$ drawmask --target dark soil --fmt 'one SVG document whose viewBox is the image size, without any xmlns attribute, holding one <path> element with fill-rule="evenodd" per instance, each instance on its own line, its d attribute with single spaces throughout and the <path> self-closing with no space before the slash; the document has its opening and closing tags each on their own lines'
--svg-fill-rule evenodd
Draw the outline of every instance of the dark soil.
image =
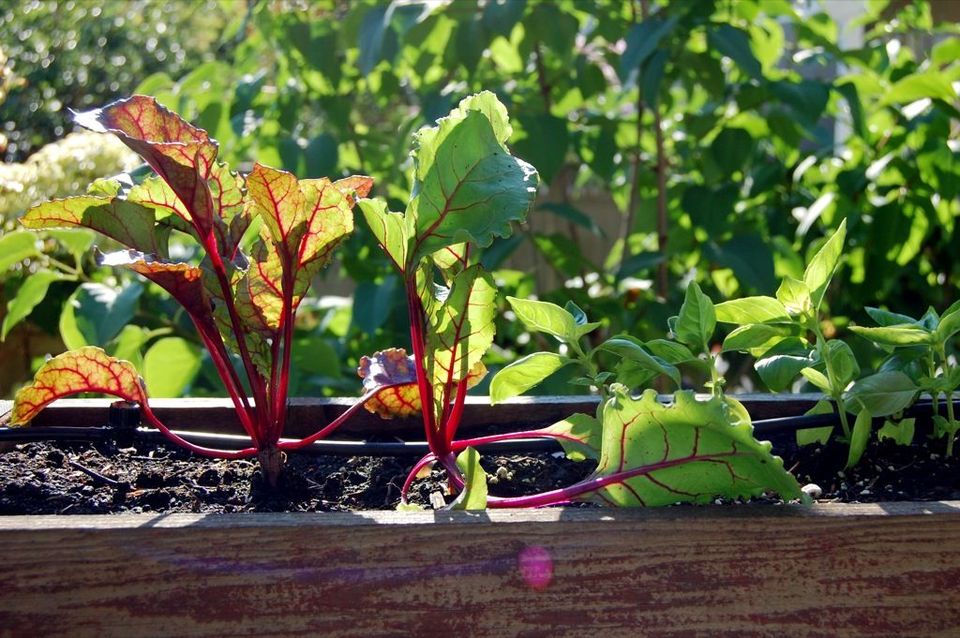
<svg viewBox="0 0 960 638">
<path fill-rule="evenodd" d="M 400 488 L 415 458 L 315 456 L 300 454 L 290 456 L 278 490 L 266 489 L 253 461 L 228 461 L 203 459 L 173 448 L 119 449 L 110 444 L 28 443 L 12 446 L 0 453 L 0 515 L 53 513 L 82 514 L 137 512 L 339 511 L 396 508 Z M 873 441 L 859 466 L 845 471 L 846 446 L 804 447 L 803 451 L 785 443 L 780 454 L 802 484 L 816 484 L 822 491 L 819 501 L 867 502 L 897 500 L 933 500 L 960 499 L 960 459 L 943 457 L 943 441 L 923 441 L 907 447 Z M 544 491 L 571 484 L 589 474 L 593 464 L 570 462 L 559 453 L 484 457 L 492 494 L 507 496 Z M 435 469 L 429 478 L 416 482 L 409 500 L 429 507 L 431 495 L 448 497 L 443 473 Z"/>
</svg>

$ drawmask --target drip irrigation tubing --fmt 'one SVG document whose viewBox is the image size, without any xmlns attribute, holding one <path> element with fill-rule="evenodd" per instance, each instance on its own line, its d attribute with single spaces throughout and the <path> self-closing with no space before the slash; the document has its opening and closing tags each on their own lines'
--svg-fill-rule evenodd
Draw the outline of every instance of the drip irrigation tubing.
<svg viewBox="0 0 960 638">
<path fill-rule="evenodd" d="M 113 441 L 122 447 L 141 443 L 154 444 L 170 442 L 165 436 L 153 428 L 137 427 L 139 415 L 135 407 L 110 412 L 110 425 L 94 427 L 49 426 L 43 427 L 0 427 L 0 442 L 34 442 L 38 441 L 93 442 Z M 422 456 L 430 450 L 424 441 L 374 441 L 325 439 L 315 442 L 296 451 L 322 455 L 359 456 Z M 800 430 L 839 424 L 837 413 L 828 414 L 793 416 L 757 420 L 753 422 L 755 436 L 759 439 L 788 435 Z M 492 442 L 476 446 L 480 452 L 507 454 L 511 453 L 562 452 L 560 444 L 553 438 L 527 438 Z M 190 431 L 173 431 L 194 444 L 225 449 L 241 449 L 251 446 L 248 436 Z M 929 418 L 933 413 L 932 402 L 928 400 L 916 403 L 904 412 L 904 417 Z M 940 414 L 945 412 L 945 401 L 939 402 Z M 886 417 L 874 418 L 875 425 L 883 422 Z M 960 408 L 960 400 L 953 404 Z"/>
</svg>

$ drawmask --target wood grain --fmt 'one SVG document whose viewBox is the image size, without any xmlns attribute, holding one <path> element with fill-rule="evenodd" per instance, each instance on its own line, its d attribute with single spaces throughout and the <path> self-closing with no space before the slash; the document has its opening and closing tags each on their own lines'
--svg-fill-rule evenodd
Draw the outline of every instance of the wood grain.
<svg viewBox="0 0 960 638">
<path fill-rule="evenodd" d="M 960 626 L 960 502 L 861 505 L 680 507 L 649 511 L 558 509 L 519 512 L 81 516 L 0 518 L 0 555 L 5 573 L 0 590 L 0 636 L 222 636 L 259 635 L 364 636 L 569 636 L 958 636 Z M 552 576 L 546 580 L 546 561 L 525 580 L 519 563 L 528 555 L 548 557 Z"/>
<path fill-rule="evenodd" d="M 578 412 L 595 413 L 598 398 L 589 396 L 518 397 L 492 407 L 487 396 L 468 397 L 461 433 L 482 426 L 499 426 L 507 429 L 534 428 L 548 425 Z M 242 430 L 229 399 L 155 399 L 150 403 L 161 420 L 173 429 L 240 434 Z M 295 398 L 290 401 L 288 423 L 285 436 L 300 437 L 311 434 L 343 413 L 357 399 L 351 398 L 333 398 L 327 399 Z M 64 399 L 53 403 L 32 422 L 38 426 L 100 426 L 106 423 L 110 399 Z M 771 395 L 767 394 L 732 395 L 742 401 L 755 419 L 803 414 L 822 397 L 818 394 Z M 416 418 L 386 420 L 365 411 L 360 411 L 339 430 L 344 434 L 394 433 L 422 433 L 422 423 Z M 10 410 L 10 401 L 0 401 L 0 416 Z"/>
</svg>

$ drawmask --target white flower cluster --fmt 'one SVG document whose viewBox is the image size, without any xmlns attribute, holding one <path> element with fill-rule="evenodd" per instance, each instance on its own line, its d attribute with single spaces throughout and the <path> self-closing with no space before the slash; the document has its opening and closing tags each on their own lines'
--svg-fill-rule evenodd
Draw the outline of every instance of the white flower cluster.
<svg viewBox="0 0 960 638">
<path fill-rule="evenodd" d="M 82 194 L 88 185 L 94 180 L 131 170 L 141 164 L 142 160 L 114 136 L 90 132 L 80 132 L 70 134 L 58 141 L 45 146 L 21 163 L 0 163 L 0 227 L 7 225 L 17 216 L 30 207 L 51 198 Z"/>
</svg>

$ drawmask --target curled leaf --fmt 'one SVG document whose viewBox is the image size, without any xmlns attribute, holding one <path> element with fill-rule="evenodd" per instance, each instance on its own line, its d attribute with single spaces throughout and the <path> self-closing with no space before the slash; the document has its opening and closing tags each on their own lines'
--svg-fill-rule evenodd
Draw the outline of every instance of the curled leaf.
<svg viewBox="0 0 960 638">
<path fill-rule="evenodd" d="M 131 402 L 142 403 L 146 401 L 146 393 L 137 371 L 131 363 L 113 358 L 100 348 L 90 346 L 64 353 L 47 361 L 36 374 L 32 383 L 18 391 L 15 397 L 11 420 L 13 424 L 22 425 L 28 423 L 46 406 L 57 399 L 80 393 L 99 393 L 113 395 Z"/>
</svg>

